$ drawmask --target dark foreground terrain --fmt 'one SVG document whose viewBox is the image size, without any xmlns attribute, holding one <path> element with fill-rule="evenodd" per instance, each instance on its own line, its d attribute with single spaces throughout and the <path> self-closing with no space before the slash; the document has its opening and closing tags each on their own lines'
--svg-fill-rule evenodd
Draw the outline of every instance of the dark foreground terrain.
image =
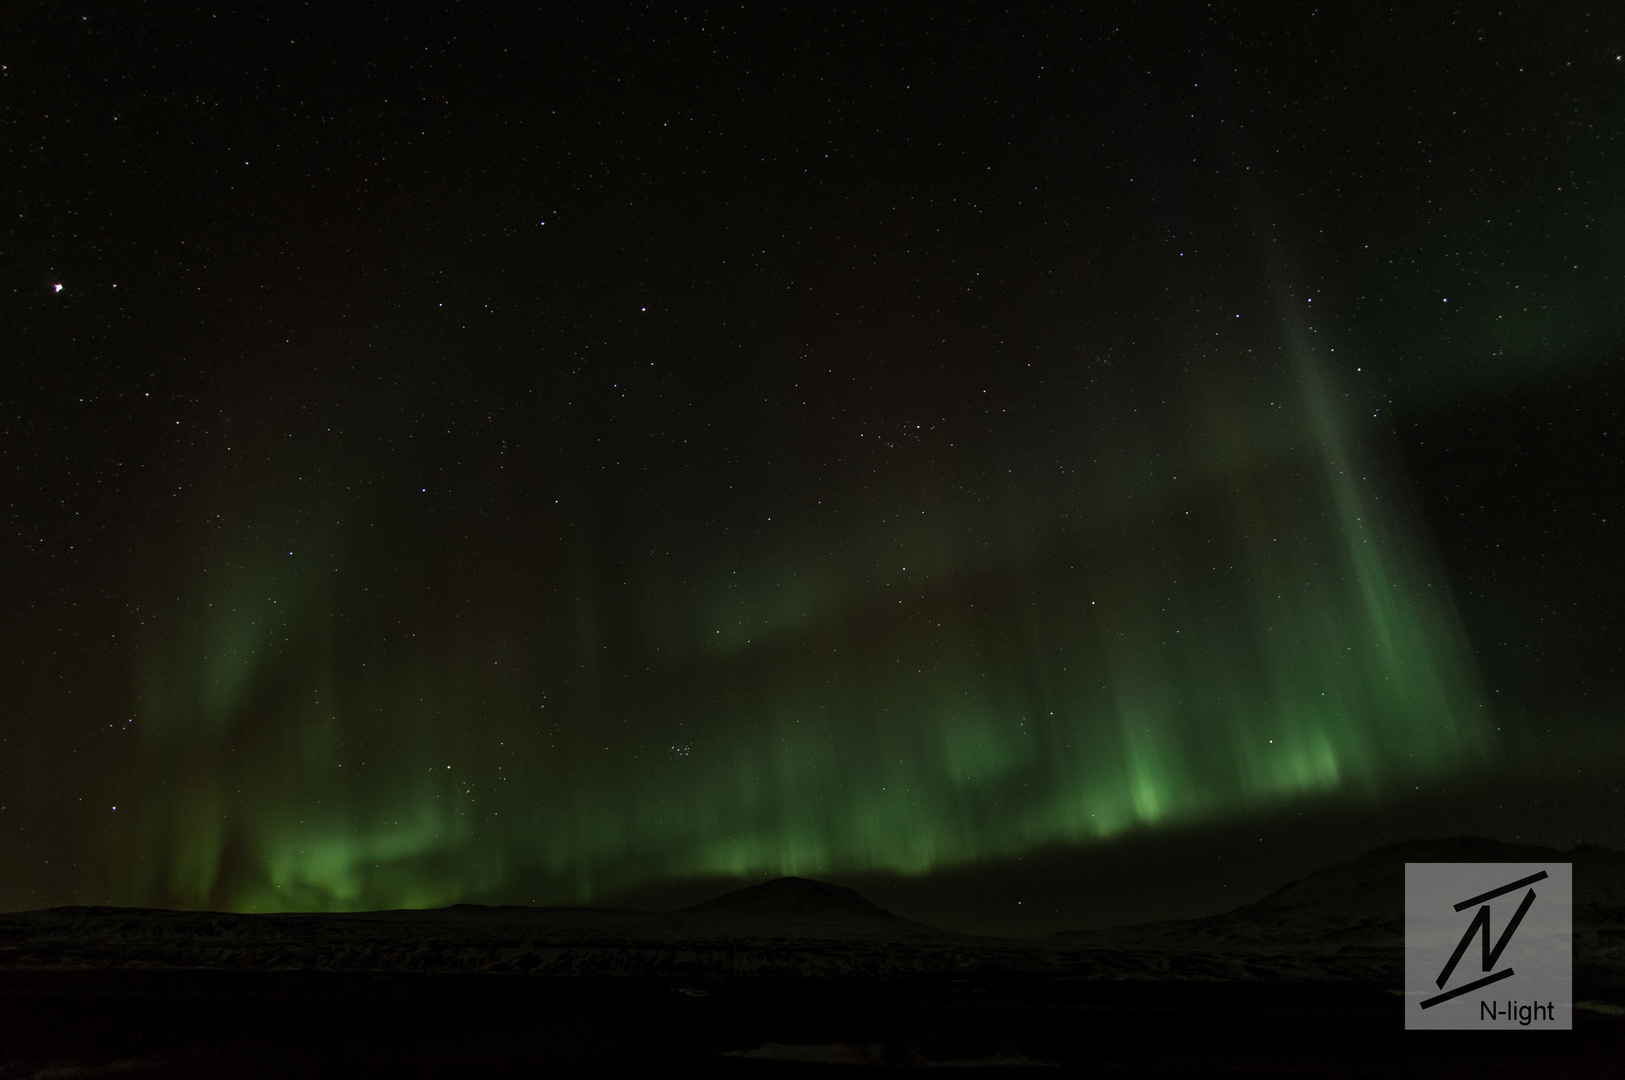
<svg viewBox="0 0 1625 1080">
<path fill-rule="evenodd" d="M 1328 868 L 1222 916 L 1018 940 L 961 935 L 902 919 L 847 889 L 792 877 L 749 887 L 683 911 L 666 913 L 464 906 L 437 910 L 276 916 L 79 907 L 0 915 L 0 1079 L 66 1077 L 535 1076 L 587 1070 L 790 1076 L 834 1071 L 867 1075 L 944 1066 L 1008 1073 L 1058 1069 L 1109 1075 L 1620 1076 L 1625 1056 L 1625 855 L 1590 846 L 1563 853 L 1468 838 L 1404 842 Z M 1539 1032 L 1404 1031 L 1402 1005 L 1404 862 L 1558 860 L 1574 864 L 1575 1029 Z"/>
<path fill-rule="evenodd" d="M 929 978 L 881 981 L 779 978 L 686 982 L 659 979 L 307 973 L 142 972 L 13 972 L 0 979 L 0 1077 L 508 1077 L 603 1069 L 636 1073 L 793 1076 L 836 1071 L 870 1076 L 941 1065 L 1034 1076 L 1070 1070 L 1119 1076 L 1280 1075 L 1374 1075 L 1448 1077 L 1617 1076 L 1625 1056 L 1625 1016 L 1592 1009 L 1578 1011 L 1572 1033 L 1404 1032 L 1398 996 L 1373 987 L 1311 984 Z"/>
</svg>

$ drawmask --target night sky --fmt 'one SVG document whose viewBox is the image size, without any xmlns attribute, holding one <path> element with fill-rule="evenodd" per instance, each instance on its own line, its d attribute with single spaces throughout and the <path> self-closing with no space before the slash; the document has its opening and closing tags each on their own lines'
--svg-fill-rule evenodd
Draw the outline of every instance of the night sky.
<svg viewBox="0 0 1625 1080">
<path fill-rule="evenodd" d="M 1625 846 L 1625 574 L 1625 18 L 1605 4 L 1483 6 L 1032 6 L 623 8 L 529 5 L 426 16 L 334 5 L 254 11 L 54 5 L 7 28 L 0 68 L 0 909 L 100 902 L 270 912 L 486 903 L 661 904 L 784 873 L 852 883 L 907 914 L 1010 933 L 1224 909 L 1334 858 L 1418 832 Z"/>
</svg>

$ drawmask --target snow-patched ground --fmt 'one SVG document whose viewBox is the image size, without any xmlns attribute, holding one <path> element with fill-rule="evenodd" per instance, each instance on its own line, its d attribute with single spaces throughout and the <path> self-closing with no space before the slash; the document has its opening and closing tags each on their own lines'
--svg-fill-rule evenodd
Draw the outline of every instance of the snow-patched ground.
<svg viewBox="0 0 1625 1080">
<path fill-rule="evenodd" d="M 1322 870 L 1251 905 L 1218 916 L 1021 940 L 963 935 L 915 923 L 879 908 L 849 889 L 793 877 L 746 888 L 682 912 L 658 913 L 549 908 L 461 906 L 437 910 L 347 914 L 251 915 L 116 908 L 68 908 L 0 915 L 0 969 L 208 969 L 238 971 L 414 972 L 733 977 L 789 975 L 835 978 L 889 978 L 913 975 L 1033 973 L 1057 977 L 1113 979 L 1349 981 L 1398 985 L 1403 965 L 1403 865 L 1409 861 L 1571 861 L 1574 865 L 1576 979 L 1581 984 L 1625 988 L 1625 854 L 1589 845 L 1564 853 L 1473 838 L 1407 841 Z"/>
</svg>

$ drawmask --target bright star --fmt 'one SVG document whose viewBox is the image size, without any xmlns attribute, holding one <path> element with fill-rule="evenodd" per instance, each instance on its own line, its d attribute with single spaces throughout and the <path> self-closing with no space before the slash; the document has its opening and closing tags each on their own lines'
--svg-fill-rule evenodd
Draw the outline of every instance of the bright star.
<svg viewBox="0 0 1625 1080">
<path fill-rule="evenodd" d="M 55 283 L 52 287 L 54 292 L 61 292 L 64 286 L 60 283 Z"/>
</svg>

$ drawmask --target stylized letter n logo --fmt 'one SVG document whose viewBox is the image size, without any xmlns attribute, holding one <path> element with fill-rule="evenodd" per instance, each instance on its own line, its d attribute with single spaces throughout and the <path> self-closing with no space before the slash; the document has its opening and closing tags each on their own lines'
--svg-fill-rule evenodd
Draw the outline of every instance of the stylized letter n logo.
<svg viewBox="0 0 1625 1080">
<path fill-rule="evenodd" d="M 1488 972 L 1492 969 L 1535 900 L 1537 895 L 1531 887 L 1492 949 L 1490 942 L 1490 908 L 1487 901 L 1547 878 L 1547 872 L 1542 871 L 1455 904 L 1453 909 L 1459 912 L 1476 904 L 1481 906 L 1435 982 L 1441 990 L 1470 945 L 1475 934 L 1481 934 L 1482 970 Z M 1512 976 L 1514 971 L 1508 968 L 1423 1001 L 1420 1007 L 1425 1009 Z"/>
</svg>

